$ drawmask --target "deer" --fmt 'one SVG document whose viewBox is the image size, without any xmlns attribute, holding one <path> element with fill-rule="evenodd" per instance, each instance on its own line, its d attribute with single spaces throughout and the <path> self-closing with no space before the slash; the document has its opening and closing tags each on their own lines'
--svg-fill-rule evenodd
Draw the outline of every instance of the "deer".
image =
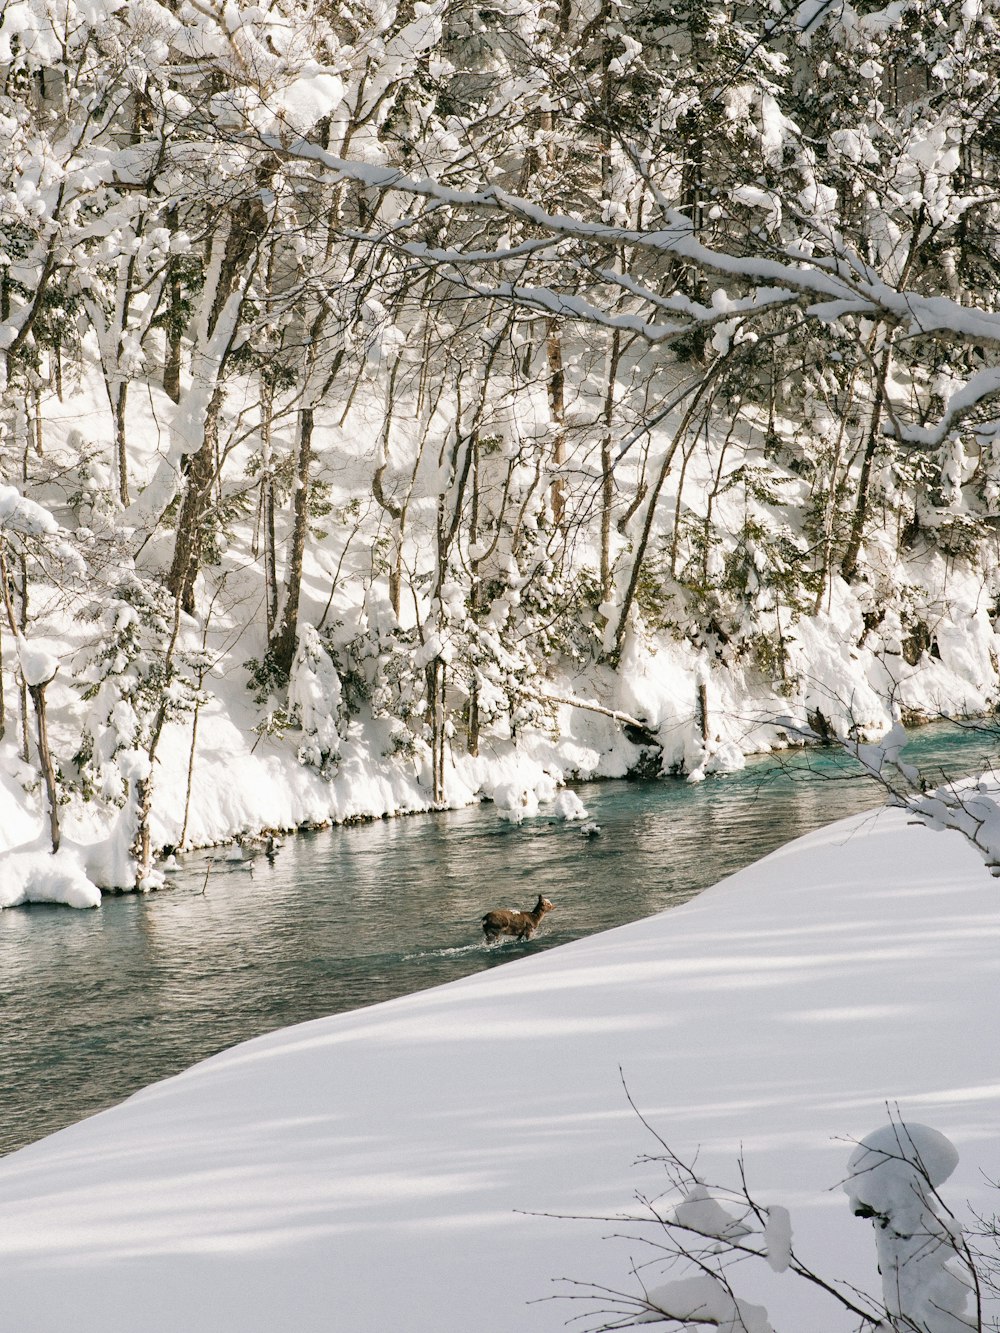
<svg viewBox="0 0 1000 1333">
<path fill-rule="evenodd" d="M 534 936 L 544 914 L 554 909 L 554 905 L 540 893 L 535 907 L 529 911 L 520 911 L 508 909 L 498 909 L 487 912 L 482 918 L 482 927 L 488 944 L 492 944 L 502 936 L 510 936 L 522 940 L 530 939 Z"/>
</svg>

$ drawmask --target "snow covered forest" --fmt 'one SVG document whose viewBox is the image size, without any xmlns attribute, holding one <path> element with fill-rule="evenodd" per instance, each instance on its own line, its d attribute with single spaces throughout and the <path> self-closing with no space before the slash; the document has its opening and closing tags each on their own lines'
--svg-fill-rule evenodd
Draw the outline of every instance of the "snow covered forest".
<svg viewBox="0 0 1000 1333">
<path fill-rule="evenodd" d="M 0 12 L 0 650 L 0 808 L 9 897 L 40 890 L 40 848 L 72 847 L 62 886 L 150 884 L 158 851 L 273 828 L 491 797 L 515 815 L 568 776 L 711 771 L 807 734 L 880 732 L 891 719 L 989 712 L 1000 693 L 1000 312 L 1000 4 L 995 0 L 728 4 L 713 0 L 279 0 L 262 6 L 217 0 L 7 0 Z"/>
</svg>

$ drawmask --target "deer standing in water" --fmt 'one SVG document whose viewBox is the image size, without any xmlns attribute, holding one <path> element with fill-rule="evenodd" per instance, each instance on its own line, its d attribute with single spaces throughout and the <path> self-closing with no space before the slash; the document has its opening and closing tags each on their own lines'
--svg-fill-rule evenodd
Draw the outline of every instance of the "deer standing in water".
<svg viewBox="0 0 1000 1333">
<path fill-rule="evenodd" d="M 487 942 L 491 944 L 502 936 L 510 936 L 523 940 L 533 938 L 544 914 L 553 909 L 554 905 L 540 893 L 535 907 L 529 911 L 519 911 L 508 909 L 500 909 L 487 912 L 482 918 L 482 926 Z"/>
</svg>

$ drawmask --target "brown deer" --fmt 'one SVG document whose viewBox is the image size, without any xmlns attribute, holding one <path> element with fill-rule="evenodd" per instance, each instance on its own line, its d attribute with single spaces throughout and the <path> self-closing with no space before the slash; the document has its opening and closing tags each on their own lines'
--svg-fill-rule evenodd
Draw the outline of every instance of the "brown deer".
<svg viewBox="0 0 1000 1333">
<path fill-rule="evenodd" d="M 554 909 L 554 904 L 540 894 L 534 908 L 530 911 L 519 911 L 508 909 L 500 909 L 487 912 L 482 918 L 482 926 L 487 942 L 491 944 L 502 936 L 510 936 L 523 940 L 533 937 L 545 913 Z"/>
</svg>

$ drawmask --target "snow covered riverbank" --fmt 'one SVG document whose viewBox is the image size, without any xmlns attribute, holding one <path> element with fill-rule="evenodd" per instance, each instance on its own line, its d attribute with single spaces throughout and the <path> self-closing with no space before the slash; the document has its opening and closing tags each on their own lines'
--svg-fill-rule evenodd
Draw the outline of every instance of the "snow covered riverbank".
<svg viewBox="0 0 1000 1333">
<path fill-rule="evenodd" d="M 722 631 L 715 601 L 685 609 L 686 592 L 657 567 L 617 655 L 610 655 L 599 625 L 614 608 L 556 590 L 546 549 L 503 569 L 503 593 L 471 614 L 469 594 L 450 582 L 427 605 L 424 585 L 394 611 L 387 590 L 380 511 L 359 515 L 374 428 L 359 400 L 357 432 L 346 435 L 329 409 L 316 409 L 315 478 L 339 519 L 311 536 L 304 551 L 296 651 L 285 682 L 269 675 L 255 524 L 240 510 L 217 552 L 218 567 L 202 572 L 194 615 L 164 590 L 170 542 L 149 515 L 108 509 L 105 474 L 81 454 L 80 423 L 99 434 L 107 412 L 94 376 L 83 375 L 73 397 L 46 399 L 46 467 L 36 486 L 5 494 L 0 536 L 28 560 L 33 579 L 25 649 L 56 671 L 43 693 L 64 852 L 56 866 L 44 859 L 50 828 L 31 706 L 22 699 L 6 653 L 6 732 L 0 736 L 0 907 L 41 898 L 96 905 L 99 890 L 154 883 L 160 851 L 220 844 L 240 835 L 464 805 L 485 799 L 517 817 L 545 804 L 563 781 L 663 772 L 697 776 L 741 767 L 746 755 L 780 749 L 813 733 L 878 738 L 898 710 L 909 721 L 990 714 L 999 689 L 994 556 L 984 548 L 959 561 L 925 545 L 901 550 L 891 530 L 872 532 L 866 546 L 870 577 L 852 584 L 831 571 L 822 600 L 798 595 L 785 610 L 764 576 L 769 561 L 755 539 L 745 549 L 754 610 L 733 608 Z M 735 470 L 711 508 L 726 551 L 744 528 L 800 531 L 808 497 L 800 478 L 781 472 L 787 502 L 748 500 L 735 480 L 760 454 L 751 429 L 738 446 L 726 433 L 686 465 L 687 505 L 721 475 L 723 453 Z M 137 471 L 153 486 L 169 404 L 153 385 L 132 407 Z M 414 580 L 427 556 L 427 525 L 436 513 L 436 471 L 407 526 Z M 447 705 L 434 723 L 426 696 L 429 651 L 449 669 Z M 669 430 L 651 435 L 650 468 L 671 448 Z M 596 549 L 582 541 L 573 548 L 580 571 L 597 564 Z M 662 496 L 663 522 L 682 504 L 667 486 Z"/>
<path fill-rule="evenodd" d="M 662 642 L 654 655 L 636 646 L 625 676 L 615 681 L 596 668 L 587 680 L 565 681 L 554 728 L 526 729 L 515 739 L 485 736 L 475 757 L 457 745 L 448 753 L 442 803 L 435 802 L 426 745 L 398 748 L 398 723 L 369 717 L 346 724 L 336 765 L 320 771 L 301 757 L 302 729 L 276 735 L 258 734 L 242 676 L 230 660 L 221 664 L 194 726 L 186 716 L 165 726 L 159 739 L 150 827 L 152 846 L 160 851 L 218 845 L 266 831 L 286 831 L 492 802 L 499 817 L 516 822 L 544 811 L 562 817 L 557 796 L 566 781 L 676 773 L 696 782 L 708 774 L 739 771 L 750 756 L 818 740 L 807 719 L 830 727 L 831 734 L 879 737 L 899 714 L 896 686 L 879 657 L 867 649 L 841 656 L 838 641 L 854 634 L 846 606 L 820 630 L 819 621 L 799 625 L 807 687 L 792 701 L 736 673 L 715 671 L 707 684 L 697 656 L 681 645 Z M 31 901 L 58 901 L 74 907 L 99 906 L 101 889 L 134 887 L 135 809 L 112 782 L 112 799 L 84 795 L 70 783 L 61 791 L 62 850 L 55 859 L 50 854 L 44 789 L 9 737 L 0 741 L 0 909 Z M 911 720 L 988 715 L 992 700 L 977 659 L 1000 637 L 983 621 L 969 634 L 963 657 L 949 664 L 930 658 L 904 672 L 906 715 Z M 64 752 L 72 749 L 73 690 L 57 678 L 51 715 Z M 702 740 L 696 686 L 701 679 L 709 713 L 710 739 Z M 640 737 L 622 718 L 644 717 L 649 731 Z M 611 698 L 616 710 L 593 703 L 597 696 Z M 148 888 L 163 882 L 160 869 L 153 869 Z"/>
<path fill-rule="evenodd" d="M 840 1189 L 853 1142 L 886 1122 L 886 1103 L 947 1135 L 959 1150 L 958 1170 L 941 1190 L 961 1220 L 997 1207 L 998 1141 L 1000 1042 L 992 1017 L 1000 992 L 1000 889 L 962 838 L 908 825 L 902 811 L 849 820 L 790 845 L 674 911 L 406 999 L 286 1030 L 236 1048 L 0 1163 L 0 1242 L 6 1321 L 20 1333 L 56 1333 L 70 1310 L 79 1333 L 272 1333 L 277 1329 L 483 1333 L 560 1329 L 581 1307 L 546 1296 L 578 1290 L 552 1282 L 564 1277 L 638 1291 L 629 1269 L 637 1244 L 602 1238 L 635 1227 L 561 1220 L 537 1214 L 620 1214 L 634 1210 L 633 1192 L 655 1195 L 665 1186 L 662 1169 L 634 1158 L 659 1149 L 627 1104 L 619 1074 L 656 1133 L 713 1179 L 733 1180 L 741 1149 L 750 1184 L 763 1203 L 789 1206 L 796 1248 L 824 1274 L 879 1292 L 870 1224 L 852 1217 Z M 757 1275 L 741 1267 L 737 1294 L 767 1305 L 774 1327 L 786 1333 L 854 1327 L 831 1303 L 786 1274 Z"/>
</svg>

